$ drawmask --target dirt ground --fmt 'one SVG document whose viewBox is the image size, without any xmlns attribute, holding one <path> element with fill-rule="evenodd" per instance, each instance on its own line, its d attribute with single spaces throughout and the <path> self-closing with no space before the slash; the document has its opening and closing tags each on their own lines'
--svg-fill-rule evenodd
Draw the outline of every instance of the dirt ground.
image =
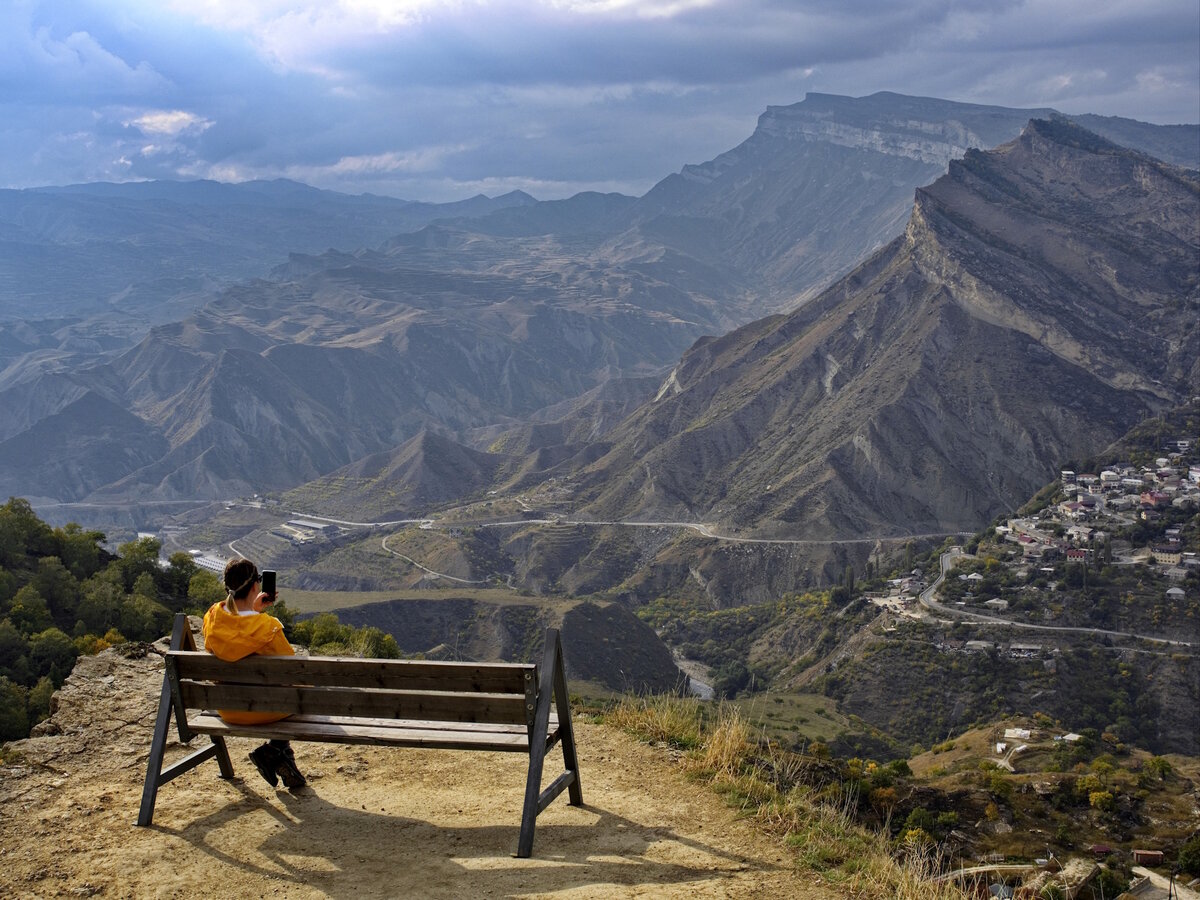
<svg viewBox="0 0 1200 900">
<path fill-rule="evenodd" d="M 533 859 L 514 858 L 526 769 L 519 754 L 402 750 L 307 743 L 296 745 L 297 762 L 311 783 L 296 794 L 269 788 L 246 758 L 253 742 L 229 741 L 237 778 L 223 782 L 213 760 L 161 787 L 151 828 L 134 827 L 161 681 L 161 659 L 155 654 L 128 660 L 111 650 L 80 662 L 60 693 L 46 734 L 10 745 L 9 760 L 0 770 L 0 897 L 118 897 L 475 898 L 835 898 L 839 893 L 794 872 L 787 849 L 743 820 L 706 787 L 687 780 L 666 750 L 639 744 L 611 727 L 576 722 L 584 808 L 570 807 L 562 795 L 539 817 Z M 559 754 L 547 758 L 547 782 L 562 768 Z M 168 763 L 184 751 L 173 744 Z"/>
</svg>

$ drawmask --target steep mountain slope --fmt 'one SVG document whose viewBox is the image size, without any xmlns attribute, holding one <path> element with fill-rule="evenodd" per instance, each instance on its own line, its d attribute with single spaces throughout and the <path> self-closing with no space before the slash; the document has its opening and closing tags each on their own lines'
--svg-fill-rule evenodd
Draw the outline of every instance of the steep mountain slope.
<svg viewBox="0 0 1200 900">
<path fill-rule="evenodd" d="M 920 191 L 906 234 L 799 312 L 754 323 L 720 339 L 700 341 L 685 355 L 660 396 L 614 430 L 603 458 L 573 470 L 590 502 L 583 512 L 601 519 L 628 517 L 702 520 L 770 535 L 825 538 L 970 529 L 1032 493 L 1062 459 L 1099 450 L 1144 416 L 1200 388 L 1200 188 L 1194 175 L 1118 147 L 1063 121 L 1033 121 L 1018 140 L 991 152 L 971 151 L 931 187 Z"/>
<path fill-rule="evenodd" d="M 137 417 L 94 392 L 86 391 L 56 414 L 44 418 L 31 428 L 0 443 L 0 494 L 11 496 L 35 486 L 35 497 L 52 491 L 61 496 L 83 496 L 153 461 L 167 449 L 165 440 Z M 60 448 L 58 453 L 46 453 L 48 447 Z"/>
<path fill-rule="evenodd" d="M 244 283 L 183 322 L 156 327 L 137 346 L 109 362 L 86 369 L 43 374 L 0 390 L 4 438 L 17 439 L 49 416 L 62 414 L 88 389 L 139 418 L 168 449 L 106 485 L 80 480 L 31 484 L 14 471 L 11 488 L 33 496 L 75 501 L 94 491 L 94 500 L 212 498 L 292 487 L 399 444 L 425 429 L 461 431 L 514 422 L 589 391 L 614 376 L 659 373 L 700 335 L 729 324 L 715 299 L 632 273 L 565 264 L 549 238 L 497 238 L 504 248 L 426 249 L 432 231 L 411 242 L 399 240 L 386 252 L 330 253 L 323 260 L 296 257 L 279 280 Z M 51 441 L 44 449 L 50 461 L 71 450 Z"/>
<path fill-rule="evenodd" d="M 470 495 L 490 486 L 503 457 L 470 449 L 434 432 L 424 430 L 396 448 L 376 453 L 354 462 L 285 495 L 284 502 L 304 508 L 319 509 L 328 515 L 351 514 L 370 521 L 388 521 L 412 516 L 414 510 L 428 509 L 458 497 Z"/>
</svg>

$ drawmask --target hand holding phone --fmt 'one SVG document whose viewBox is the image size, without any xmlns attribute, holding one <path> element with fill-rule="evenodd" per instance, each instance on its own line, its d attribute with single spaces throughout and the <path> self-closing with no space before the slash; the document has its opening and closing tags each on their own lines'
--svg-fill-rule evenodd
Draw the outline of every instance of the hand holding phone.
<svg viewBox="0 0 1200 900">
<path fill-rule="evenodd" d="M 268 598 L 264 601 L 264 604 L 271 604 L 275 602 L 277 598 L 276 573 L 274 570 L 263 570 L 261 574 L 261 588 L 262 592 L 267 594 Z"/>
</svg>

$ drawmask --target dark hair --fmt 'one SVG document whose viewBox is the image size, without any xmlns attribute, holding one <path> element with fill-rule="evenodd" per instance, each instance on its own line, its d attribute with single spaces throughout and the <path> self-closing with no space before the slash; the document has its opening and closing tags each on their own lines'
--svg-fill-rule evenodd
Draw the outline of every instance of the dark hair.
<svg viewBox="0 0 1200 900">
<path fill-rule="evenodd" d="M 231 608 L 234 601 L 247 598 L 252 587 L 260 578 L 259 572 L 255 564 L 243 558 L 236 558 L 228 561 L 224 571 L 223 581 L 227 591 L 226 608 Z"/>
</svg>

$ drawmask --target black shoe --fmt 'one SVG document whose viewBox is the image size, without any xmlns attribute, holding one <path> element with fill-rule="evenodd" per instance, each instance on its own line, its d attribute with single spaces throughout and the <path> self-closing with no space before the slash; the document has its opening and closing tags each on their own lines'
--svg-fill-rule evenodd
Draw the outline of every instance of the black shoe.
<svg viewBox="0 0 1200 900">
<path fill-rule="evenodd" d="M 275 771 L 288 789 L 294 790 L 304 787 L 306 783 L 306 779 L 295 764 L 294 754 L 289 746 L 279 754 L 279 760 L 276 764 Z"/>
<path fill-rule="evenodd" d="M 281 759 L 286 759 L 282 752 L 268 744 L 263 744 L 249 754 L 249 758 L 253 763 L 259 773 L 268 783 L 271 787 L 275 787 L 279 784 L 276 770 Z"/>
</svg>

